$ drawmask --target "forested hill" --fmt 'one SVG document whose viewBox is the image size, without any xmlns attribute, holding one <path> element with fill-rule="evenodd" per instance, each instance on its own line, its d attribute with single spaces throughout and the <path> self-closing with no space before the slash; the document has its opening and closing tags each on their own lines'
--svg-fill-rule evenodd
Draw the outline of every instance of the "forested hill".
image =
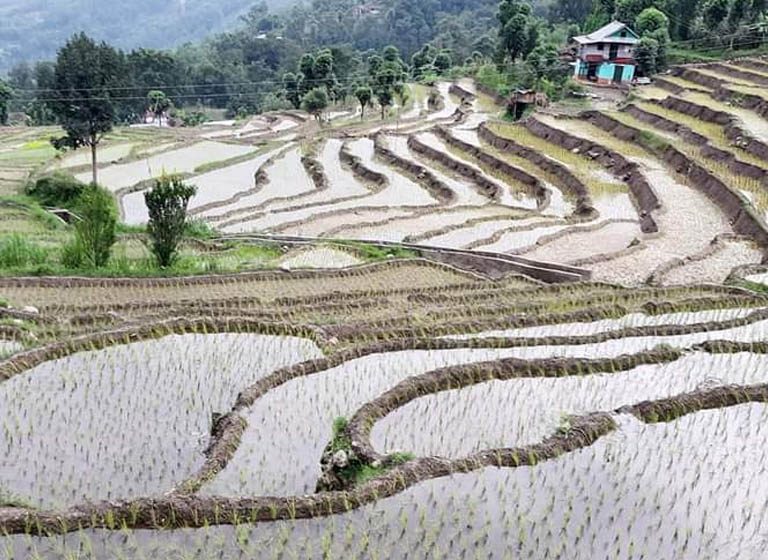
<svg viewBox="0 0 768 560">
<path fill-rule="evenodd" d="M 0 74 L 18 62 L 53 58 L 57 50 L 74 32 L 83 31 L 96 38 L 106 40 L 118 47 L 129 49 L 138 47 L 167 48 L 189 41 L 198 40 L 213 33 L 231 28 L 256 0 L 0 0 Z M 267 0 L 267 4 L 274 10 L 292 4 L 294 0 Z"/>
<path fill-rule="evenodd" d="M 438 38 L 441 44 L 452 49 L 458 54 L 467 54 L 475 50 L 486 51 L 495 38 L 496 16 L 499 0 L 315 0 L 294 6 L 285 17 L 285 36 L 309 46 L 318 46 L 338 44 L 349 44 L 360 50 L 377 49 L 387 45 L 395 45 L 404 53 L 409 54 L 419 49 L 423 45 Z"/>
</svg>

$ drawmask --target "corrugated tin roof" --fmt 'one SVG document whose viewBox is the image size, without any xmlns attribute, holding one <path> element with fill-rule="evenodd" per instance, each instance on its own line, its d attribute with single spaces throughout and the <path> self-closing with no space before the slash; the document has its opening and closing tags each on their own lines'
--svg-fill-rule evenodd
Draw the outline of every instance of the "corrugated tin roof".
<svg viewBox="0 0 768 560">
<path fill-rule="evenodd" d="M 581 44 L 588 44 L 602 42 L 608 42 L 628 44 L 635 44 L 638 40 L 626 24 L 618 21 L 614 21 L 589 34 L 574 37 L 574 40 Z M 624 38 L 618 37 L 609 37 L 612 35 L 626 28 L 634 35 Z"/>
</svg>

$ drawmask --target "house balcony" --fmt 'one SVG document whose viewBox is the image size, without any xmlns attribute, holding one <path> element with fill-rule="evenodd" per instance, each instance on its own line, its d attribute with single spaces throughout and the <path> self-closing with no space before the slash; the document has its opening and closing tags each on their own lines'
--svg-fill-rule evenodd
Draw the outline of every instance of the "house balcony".
<svg viewBox="0 0 768 560">
<path fill-rule="evenodd" d="M 603 54 L 589 54 L 582 58 L 585 63 L 600 63 L 607 62 L 624 65 L 635 65 L 636 63 L 635 59 L 630 56 L 615 56 L 611 57 L 609 53 Z"/>
</svg>

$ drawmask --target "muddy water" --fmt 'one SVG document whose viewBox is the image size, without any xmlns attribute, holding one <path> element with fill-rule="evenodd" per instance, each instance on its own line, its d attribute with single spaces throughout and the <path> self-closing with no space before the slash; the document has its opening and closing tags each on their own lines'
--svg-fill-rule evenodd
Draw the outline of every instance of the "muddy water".
<svg viewBox="0 0 768 560">
<path fill-rule="evenodd" d="M 475 164 L 469 157 L 457 152 L 454 154 L 448 146 L 438 136 L 431 132 L 419 133 L 417 139 L 432 148 L 439 151 L 450 155 L 452 158 L 457 159 L 476 171 L 486 179 L 497 186 L 500 194 L 498 203 L 502 205 L 521 208 L 532 209 L 537 208 L 537 201 L 522 184 L 507 182 L 498 179 L 485 172 L 482 168 Z"/>
<path fill-rule="evenodd" d="M 692 187 L 679 182 L 675 178 L 658 160 L 646 158 L 631 158 L 638 164 L 661 201 L 662 209 L 653 214 L 658 225 L 660 234 L 645 238 L 646 250 L 592 266 L 594 279 L 613 282 L 632 283 L 640 282 L 646 278 L 659 266 L 673 259 L 679 259 L 698 254 L 709 247 L 713 239 L 720 234 L 730 232 L 731 228 L 724 214 L 702 193 Z M 689 282 L 703 281 L 692 277 Z M 604 207 L 598 207 L 603 216 Z"/>
<path fill-rule="evenodd" d="M 542 237 L 557 233 L 569 227 L 563 223 L 559 225 L 548 225 L 521 231 L 511 231 L 502 234 L 499 239 L 488 244 L 476 247 L 477 250 L 487 251 L 500 253 L 513 252 L 532 245 L 536 243 Z"/>
<path fill-rule="evenodd" d="M 354 196 L 364 196 L 370 194 L 370 190 L 362 184 L 349 172 L 342 168 L 339 158 L 339 151 L 342 146 L 342 141 L 338 139 L 329 139 L 323 146 L 318 157 L 328 182 L 328 190 L 319 191 L 304 197 L 297 201 L 277 201 L 269 205 L 270 212 L 262 218 L 250 223 L 255 229 L 263 229 L 298 219 L 301 215 L 311 215 L 311 213 L 335 208 L 334 203 L 339 199 L 343 199 Z M 297 210 L 292 209 L 298 204 L 313 206 Z"/>
<path fill-rule="evenodd" d="M 230 410 L 238 393 L 254 381 L 281 367 L 322 355 L 314 343 L 299 338 L 252 335 L 218 334 L 173 336 L 74 355 L 45 363 L 0 384 L 0 408 L 3 412 L 5 429 L 0 432 L 0 487 L 35 506 L 64 507 L 87 500 L 102 500 L 166 492 L 200 468 L 211 427 L 211 413 Z"/>
<path fill-rule="evenodd" d="M 145 159 L 129 163 L 114 165 L 99 171 L 99 183 L 112 191 L 132 186 L 142 181 L 157 177 L 165 173 L 191 173 L 198 167 L 205 164 L 244 155 L 254 151 L 253 147 L 207 141 L 203 141 L 193 145 L 151 156 Z M 91 180 L 90 171 L 76 176 L 79 180 L 87 182 Z"/>
<path fill-rule="evenodd" d="M 190 200 L 189 207 L 191 209 L 213 202 L 227 199 L 243 191 L 254 188 L 255 184 L 255 175 L 258 170 L 269 158 L 274 156 L 278 150 L 260 155 L 241 163 L 219 169 L 190 178 L 187 182 L 198 188 L 195 196 Z M 148 219 L 148 213 L 144 199 L 144 191 L 127 194 L 122 197 L 121 202 L 125 222 L 132 225 L 146 223 Z"/>
<path fill-rule="evenodd" d="M 516 558 L 623 559 L 655 558 L 763 560 L 768 526 L 768 486 L 759 471 L 766 461 L 764 442 L 768 436 L 768 407 L 758 404 L 748 404 L 721 410 L 702 411 L 665 424 L 644 425 L 631 417 L 619 416 L 620 430 L 602 438 L 590 447 L 535 466 L 512 469 L 490 468 L 421 483 L 397 495 L 343 515 L 315 519 L 173 531 L 88 531 L 50 538 L 0 537 L 8 558 L 60 558 L 66 554 L 89 559 L 126 556 L 134 559 L 219 557 L 243 559 L 260 558 L 266 549 L 275 555 L 310 559 L 372 557 L 371 552 L 391 559 L 448 557 Z"/>
<path fill-rule="evenodd" d="M 542 214 L 563 217 L 573 213 L 574 207 L 572 202 L 568 200 L 562 190 L 558 187 L 550 183 L 545 181 L 544 186 L 549 192 L 550 199 L 548 205 Z M 471 145 L 482 148 L 487 149 L 480 139 L 476 130 L 470 130 L 459 127 L 452 129 L 451 134 L 456 138 Z M 536 208 L 536 202 L 531 196 L 531 200 L 527 202 L 527 207 Z"/>
<path fill-rule="evenodd" d="M 409 451 L 418 456 L 439 456 L 456 458 L 491 448 L 508 448 L 536 443 L 555 431 L 566 414 L 584 414 L 598 410 L 612 410 L 626 404 L 669 397 L 694 390 L 706 383 L 708 387 L 736 384 L 755 384 L 768 382 L 768 356 L 745 353 L 730 355 L 715 355 L 697 352 L 670 364 L 644 365 L 626 372 L 606 373 L 585 376 L 539 379 L 528 378 L 502 381 L 491 381 L 477 385 L 421 397 L 394 411 L 376 424 L 372 432 L 372 443 L 379 452 Z"/>
<path fill-rule="evenodd" d="M 455 339 L 505 337 L 515 338 L 522 337 L 573 336 L 589 335 L 628 328 L 667 325 L 689 325 L 717 321 L 724 321 L 746 317 L 760 308 L 738 308 L 734 309 L 717 309 L 694 312 L 686 312 L 655 315 L 647 315 L 640 313 L 629 314 L 619 319 L 608 319 L 589 322 L 567 323 L 520 328 L 505 330 L 488 331 L 469 335 L 464 334 L 447 336 L 442 338 Z"/>
<path fill-rule="evenodd" d="M 444 351 L 409 351 L 373 355 L 351 361 L 330 370 L 288 382 L 259 399 L 250 410 L 248 416 L 249 427 L 236 454 L 225 470 L 202 489 L 205 494 L 242 495 L 299 495 L 313 492 L 319 473 L 319 459 L 332 434 L 331 430 L 334 419 L 339 416 L 350 416 L 361 405 L 377 396 L 407 377 L 448 365 L 481 361 L 511 355 L 511 350 L 448 350 Z"/>
<path fill-rule="evenodd" d="M 340 145 L 339 141 L 330 140 L 322 153 L 322 162 L 329 181 L 330 189 L 341 197 L 352 196 L 357 198 L 335 202 L 330 198 L 327 204 L 314 204 L 310 207 L 293 210 L 287 205 L 279 211 L 234 225 L 225 227 L 227 232 L 274 228 L 300 221 L 291 227 L 291 232 L 298 235 L 311 235 L 310 231 L 317 231 L 312 223 L 314 215 L 320 217 L 330 212 L 338 213 L 331 217 L 323 218 L 323 229 L 333 229 L 355 222 L 362 211 L 356 210 L 361 207 L 381 207 L 384 213 L 383 220 L 388 216 L 401 216 L 412 212 L 397 209 L 404 204 L 411 206 L 424 206 L 438 204 L 424 189 L 409 179 L 374 159 L 373 142 L 367 138 L 350 142 L 349 148 L 352 153 L 361 158 L 365 166 L 386 176 L 388 180 L 387 186 L 379 192 L 373 193 L 356 179 L 353 174 L 342 166 L 338 156 Z M 317 194 L 314 201 L 326 199 L 330 196 L 326 192 Z M 362 221 L 376 220 L 376 218 L 363 218 Z"/>
<path fill-rule="evenodd" d="M 451 118 L 459 107 L 459 106 L 449 92 L 451 84 L 447 82 L 441 82 L 436 86 L 439 93 L 442 98 L 444 104 L 444 108 L 437 112 L 431 114 L 427 117 L 427 121 L 432 121 Z"/>
<path fill-rule="evenodd" d="M 229 212 L 256 206 L 267 205 L 270 201 L 307 194 L 315 191 L 315 186 L 301 162 L 301 153 L 299 147 L 293 147 L 282 151 L 278 149 L 262 156 L 259 163 L 253 171 L 254 176 L 259 167 L 263 170 L 268 180 L 258 191 L 242 197 L 230 204 L 204 211 L 202 215 L 213 218 Z M 221 198 L 225 200 L 238 192 L 248 189 L 241 189 L 230 188 L 227 196 Z M 270 162 L 266 161 L 272 157 L 276 158 Z M 251 181 L 254 185 L 253 175 Z"/>
<path fill-rule="evenodd" d="M 263 165 L 272 157 L 279 153 L 280 149 L 267 152 L 245 162 L 210 172 L 193 178 L 189 181 L 197 187 L 198 191 L 190 203 L 190 209 L 210 203 L 227 199 L 243 191 L 254 188 L 255 184 L 255 175 L 259 169 Z"/>
<path fill-rule="evenodd" d="M 129 155 L 136 144 L 134 143 L 123 143 L 125 144 L 109 145 L 101 147 L 97 150 L 97 156 L 99 164 L 113 163 Z M 80 166 L 91 165 L 91 154 L 90 149 L 80 149 L 55 163 L 52 167 L 57 168 L 71 168 Z"/>
<path fill-rule="evenodd" d="M 606 223 L 597 228 L 588 226 L 572 228 L 571 233 L 523 253 L 525 257 L 530 259 L 565 263 L 593 257 L 601 254 L 618 252 L 629 247 L 637 239 L 641 238 L 642 234 L 639 224 L 635 222 L 620 222 L 618 223 Z"/>
<path fill-rule="evenodd" d="M 441 247 L 460 248 L 481 240 L 485 240 L 499 231 L 512 227 L 534 227 L 545 220 L 541 218 L 525 218 L 521 219 L 509 218 L 500 218 L 500 219 L 480 222 L 423 240 L 425 244 Z"/>
<path fill-rule="evenodd" d="M 661 284 L 666 285 L 679 285 L 694 283 L 722 283 L 726 281 L 733 271 L 740 267 L 761 263 L 763 259 L 762 251 L 752 242 L 744 240 L 742 241 L 726 241 L 723 248 L 701 260 L 693 261 L 672 270 L 661 278 Z"/>
<path fill-rule="evenodd" d="M 398 219 L 386 224 L 366 227 L 351 227 L 339 232 L 339 236 L 371 240 L 382 239 L 386 236 L 401 240 L 407 237 L 418 236 L 421 240 L 422 236 L 446 227 L 461 226 L 468 220 L 477 218 L 497 216 L 506 223 L 510 220 L 517 218 L 513 213 L 506 218 L 502 218 L 505 209 L 495 206 L 479 206 L 470 208 L 458 208 L 454 210 L 445 210 L 438 212 L 428 212 L 415 217 L 407 217 Z"/>
<path fill-rule="evenodd" d="M 456 200 L 452 203 L 455 205 L 482 205 L 490 202 L 489 198 L 480 194 L 478 191 L 465 181 L 453 178 L 433 167 L 427 165 L 431 173 L 440 181 L 450 188 L 456 194 Z M 397 155 L 407 160 L 412 161 L 418 160 L 416 156 L 408 146 L 408 138 L 404 136 L 388 136 L 384 138 L 387 146 Z M 422 165 L 420 161 L 416 161 L 417 164 Z"/>
<path fill-rule="evenodd" d="M 351 209 L 347 212 L 325 216 L 318 214 L 309 217 L 299 222 L 285 228 L 280 227 L 279 231 L 290 235 L 309 236 L 328 236 L 333 237 L 338 236 L 334 232 L 340 228 L 350 228 L 362 227 L 366 224 L 386 224 L 390 220 L 413 216 L 414 210 L 381 209 L 357 210 Z M 352 231 L 351 229 L 347 229 L 344 231 Z"/>
</svg>

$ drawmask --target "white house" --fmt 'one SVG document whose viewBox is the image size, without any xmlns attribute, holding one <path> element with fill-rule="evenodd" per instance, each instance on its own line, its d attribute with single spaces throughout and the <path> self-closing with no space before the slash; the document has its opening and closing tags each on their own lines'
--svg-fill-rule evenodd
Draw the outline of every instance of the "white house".
<svg viewBox="0 0 768 560">
<path fill-rule="evenodd" d="M 638 35 L 625 24 L 617 21 L 613 21 L 605 26 L 587 35 L 577 36 L 573 38 L 578 47 L 574 73 L 574 78 L 605 84 L 618 83 L 629 83 L 634 79 L 636 64 L 634 56 L 634 48 L 639 40 Z"/>
</svg>

